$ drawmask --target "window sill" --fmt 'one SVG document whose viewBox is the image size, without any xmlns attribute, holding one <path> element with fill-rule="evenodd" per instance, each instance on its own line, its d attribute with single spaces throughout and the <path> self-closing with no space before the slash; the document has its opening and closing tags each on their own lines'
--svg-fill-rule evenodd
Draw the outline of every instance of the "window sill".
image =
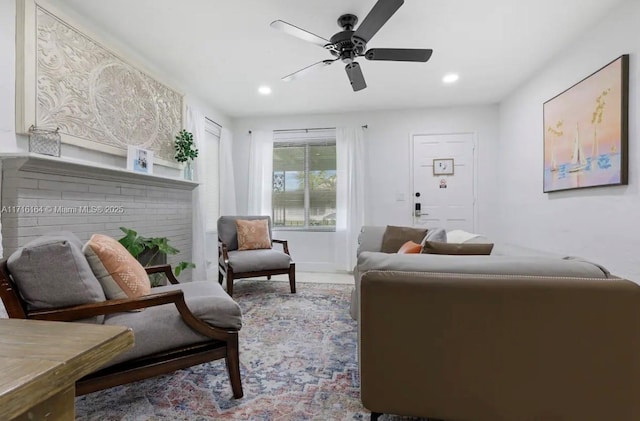
<svg viewBox="0 0 640 421">
<path fill-rule="evenodd" d="M 310 227 L 306 228 L 290 227 L 283 227 L 273 226 L 271 231 L 277 232 L 281 232 L 279 231 L 286 232 L 320 232 L 329 233 L 336 232 L 335 227 L 327 228 L 320 228 Z"/>
</svg>

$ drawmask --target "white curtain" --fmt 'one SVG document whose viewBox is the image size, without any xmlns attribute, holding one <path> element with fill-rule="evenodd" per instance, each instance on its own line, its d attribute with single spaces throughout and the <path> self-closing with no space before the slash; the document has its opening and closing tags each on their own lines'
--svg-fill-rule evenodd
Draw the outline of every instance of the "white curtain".
<svg viewBox="0 0 640 421">
<path fill-rule="evenodd" d="M 219 203 L 220 215 L 236 215 L 237 210 L 233 158 L 232 150 L 233 140 L 231 132 L 225 128 L 221 129 L 219 154 L 220 194 L 220 201 Z"/>
<path fill-rule="evenodd" d="M 3 258 L 3 254 L 2 237 L 1 229 L 2 227 L 2 222 L 0 218 L 0 258 Z M 2 191 L 2 161 L 0 161 L 0 191 Z"/>
<path fill-rule="evenodd" d="M 353 270 L 356 263 L 357 239 L 364 221 L 364 181 L 365 177 L 364 168 L 364 132 L 362 127 L 350 128 L 336 128 L 337 190 L 336 237 L 336 257 L 337 269 L 349 271 Z"/>
<path fill-rule="evenodd" d="M 206 259 L 205 215 L 204 185 L 200 185 L 193 190 L 192 205 L 192 235 L 193 239 L 192 254 L 192 261 L 196 266 L 192 273 L 192 280 L 207 280 Z M 191 106 L 187 106 L 186 121 L 186 130 L 193 134 L 194 142 L 197 149 L 201 150 L 205 140 L 205 115 L 199 110 Z M 196 158 L 193 162 L 195 181 L 201 183 L 204 179 L 204 166 L 207 163 Z"/>
<path fill-rule="evenodd" d="M 273 132 L 269 131 L 253 131 L 251 134 L 251 139 L 248 174 L 249 180 L 248 190 L 247 211 L 248 215 L 271 215 L 272 211 L 272 198 L 273 146 Z"/>
</svg>

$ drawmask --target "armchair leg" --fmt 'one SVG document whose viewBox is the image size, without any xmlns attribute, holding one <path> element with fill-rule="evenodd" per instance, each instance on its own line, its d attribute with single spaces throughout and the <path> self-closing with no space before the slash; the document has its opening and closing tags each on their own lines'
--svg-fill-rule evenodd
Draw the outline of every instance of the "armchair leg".
<svg viewBox="0 0 640 421">
<path fill-rule="evenodd" d="M 227 272 L 226 280 L 227 286 L 227 292 L 230 297 L 232 297 L 233 293 L 233 287 L 234 277 L 232 269 L 228 269 Z"/>
<path fill-rule="evenodd" d="M 227 355 L 225 359 L 230 379 L 234 399 L 243 398 L 243 394 L 239 363 L 239 353 L 238 338 L 237 334 L 227 343 Z"/>
<path fill-rule="evenodd" d="M 267 275 L 267 280 L 271 280 L 271 275 Z"/>
<path fill-rule="evenodd" d="M 291 263 L 289 270 L 289 281 L 290 285 L 291 293 L 296 293 L 295 274 L 295 263 Z"/>
</svg>

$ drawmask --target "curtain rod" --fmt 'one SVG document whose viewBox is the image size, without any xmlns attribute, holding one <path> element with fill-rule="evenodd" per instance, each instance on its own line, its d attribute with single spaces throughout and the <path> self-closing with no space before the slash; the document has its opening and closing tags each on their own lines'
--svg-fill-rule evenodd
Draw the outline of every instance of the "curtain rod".
<svg viewBox="0 0 640 421">
<path fill-rule="evenodd" d="M 222 128 L 222 125 L 211 119 L 207 117 L 205 117 L 205 120 L 208 120 L 209 122 L 214 124 L 220 128 Z"/>
<path fill-rule="evenodd" d="M 274 132 L 281 132 L 304 131 L 307 133 L 310 131 L 331 130 L 336 128 L 334 127 L 330 127 L 328 128 L 317 128 L 297 129 L 282 129 L 274 130 Z M 367 124 L 360 126 L 364 129 L 368 129 L 368 125 Z M 248 132 L 250 135 L 252 132 L 250 129 Z"/>
</svg>

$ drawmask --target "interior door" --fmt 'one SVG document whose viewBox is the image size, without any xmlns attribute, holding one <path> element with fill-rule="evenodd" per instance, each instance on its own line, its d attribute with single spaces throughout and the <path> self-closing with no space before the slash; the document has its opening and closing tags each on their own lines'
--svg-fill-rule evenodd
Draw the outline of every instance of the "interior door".
<svg viewBox="0 0 640 421">
<path fill-rule="evenodd" d="M 412 136 L 413 190 L 413 215 L 414 226 L 441 227 L 447 230 L 460 229 L 470 232 L 475 232 L 475 199 L 474 176 L 474 155 L 475 149 L 473 133 L 457 133 L 453 134 L 421 134 Z"/>
</svg>

